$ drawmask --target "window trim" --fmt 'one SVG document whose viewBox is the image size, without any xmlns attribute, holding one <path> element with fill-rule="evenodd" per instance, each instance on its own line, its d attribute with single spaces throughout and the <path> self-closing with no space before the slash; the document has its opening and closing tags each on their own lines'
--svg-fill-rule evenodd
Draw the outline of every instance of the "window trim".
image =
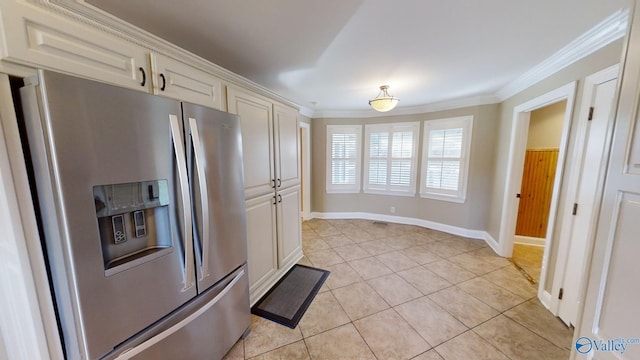
<svg viewBox="0 0 640 360">
<path fill-rule="evenodd" d="M 404 122 L 376 124 L 366 124 L 365 126 L 363 180 L 363 193 L 372 194 L 412 197 L 416 195 L 416 184 L 418 160 L 418 149 L 420 142 L 420 121 L 413 122 Z M 413 131 L 413 144 L 411 160 L 411 166 L 410 183 L 408 187 L 395 186 L 388 183 L 391 177 L 391 154 L 393 145 L 392 134 L 397 131 L 408 130 Z M 387 162 L 387 183 L 382 189 L 380 185 L 369 185 L 369 178 L 370 144 L 370 134 L 376 131 L 386 131 L 389 135 Z"/>
<path fill-rule="evenodd" d="M 325 190 L 327 194 L 337 194 L 360 193 L 361 189 L 362 157 L 362 125 L 327 125 L 326 130 L 326 183 Z M 332 134 L 356 134 L 356 163 L 355 184 L 332 184 L 332 159 L 333 161 L 332 152 Z"/>
<path fill-rule="evenodd" d="M 451 202 L 460 203 L 466 202 L 467 193 L 473 130 L 473 115 L 424 121 L 423 133 L 421 171 L 420 182 L 420 197 Z M 431 130 L 438 130 L 445 129 L 458 128 L 463 127 L 463 135 L 460 162 L 459 186 L 458 191 L 453 194 L 448 194 L 443 191 L 439 191 L 426 187 L 426 179 L 427 173 L 429 137 Z"/>
</svg>

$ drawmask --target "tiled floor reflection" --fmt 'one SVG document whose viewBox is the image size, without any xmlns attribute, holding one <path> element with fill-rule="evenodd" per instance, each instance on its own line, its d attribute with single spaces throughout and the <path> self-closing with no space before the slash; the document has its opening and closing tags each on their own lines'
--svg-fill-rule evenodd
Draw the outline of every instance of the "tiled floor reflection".
<svg viewBox="0 0 640 360">
<path fill-rule="evenodd" d="M 536 298 L 536 290 L 510 262 L 494 254 L 484 241 L 464 238 L 433 230 L 408 225 L 392 224 L 381 225 L 365 220 L 314 220 L 303 223 L 303 247 L 305 255 L 301 263 L 330 270 L 331 274 L 298 326 L 293 330 L 258 317 L 253 316 L 252 331 L 245 340 L 240 340 L 225 359 L 414 359 L 418 360 L 499 359 L 569 359 L 573 331 L 545 309 Z"/>
<path fill-rule="evenodd" d="M 538 283 L 540 282 L 540 275 L 544 250 L 544 247 L 519 244 L 514 244 L 512 260 L 528 274 Z"/>
</svg>

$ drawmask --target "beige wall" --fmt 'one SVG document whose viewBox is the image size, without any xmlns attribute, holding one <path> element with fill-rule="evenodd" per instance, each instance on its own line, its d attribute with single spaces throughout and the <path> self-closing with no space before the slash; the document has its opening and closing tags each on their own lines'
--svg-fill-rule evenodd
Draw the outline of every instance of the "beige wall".
<svg viewBox="0 0 640 360">
<path fill-rule="evenodd" d="M 605 68 L 620 62 L 622 50 L 622 39 L 621 39 L 584 58 L 542 81 L 509 98 L 500 104 L 500 111 L 497 131 L 498 131 L 497 141 L 494 154 L 496 165 L 490 199 L 490 212 L 488 220 L 487 232 L 498 242 L 502 241 L 499 237 L 500 222 L 505 183 L 509 148 L 514 108 L 521 104 L 574 81 L 579 80 L 574 109 L 579 109 L 582 92 L 582 87 L 585 77 Z M 574 134 L 577 127 L 572 125 L 567 155 L 568 160 L 573 155 L 571 150 L 573 146 Z M 573 112 L 572 124 L 576 122 L 577 111 Z"/>
<path fill-rule="evenodd" d="M 564 121 L 566 100 L 532 111 L 531 113 L 528 134 L 527 149 L 542 149 L 559 148 L 561 140 L 562 128 Z"/>
<path fill-rule="evenodd" d="M 468 229 L 487 231 L 496 241 L 500 242 L 499 233 L 509 147 L 513 118 L 513 111 L 516 106 L 576 80 L 579 80 L 574 109 L 579 109 L 582 92 L 582 86 L 585 77 L 620 61 L 622 49 L 622 39 L 611 44 L 517 94 L 499 104 L 464 108 L 416 115 L 344 119 L 332 118 L 311 120 L 312 136 L 312 192 L 311 207 L 313 212 L 362 212 L 391 215 L 389 209 L 392 205 L 397 209 L 394 215 L 427 220 Z M 460 204 L 421 198 L 417 195 L 413 197 L 400 197 L 366 194 L 326 194 L 325 188 L 326 150 L 326 124 L 362 124 L 430 120 L 464 115 L 474 115 L 471 157 L 467 200 L 464 204 Z M 569 139 L 567 159 L 572 157 L 573 133 L 577 127 L 574 125 Z M 574 111 L 572 122 L 576 121 L 577 111 Z M 557 224 L 562 220 L 559 214 Z M 421 157 L 421 147 L 418 152 Z M 570 174 L 565 172 L 565 178 Z"/>
<path fill-rule="evenodd" d="M 583 91 L 584 77 L 620 62 L 622 55 L 622 39 L 611 44 L 562 70 L 537 84 L 506 100 L 500 104 L 500 115 L 498 127 L 498 142 L 495 148 L 496 165 L 490 199 L 490 212 L 488 220 L 487 232 L 500 244 L 506 240 L 499 238 L 500 224 L 507 168 L 507 163 L 512 126 L 514 108 L 519 105 L 573 81 L 578 81 L 573 114 L 571 120 L 572 124 L 567 147 L 566 159 L 569 160 L 575 155 L 573 150 L 579 113 L 576 109 L 580 108 Z M 550 291 L 556 263 L 559 241 L 555 241 L 558 235 L 558 224 L 562 224 L 563 216 L 569 216 L 559 210 L 555 221 L 556 225 L 549 256 L 545 291 Z M 559 204 L 567 202 L 566 195 L 567 181 L 563 181 L 561 185 Z M 565 165 L 563 179 L 567 179 L 571 176 L 569 167 Z"/>
<path fill-rule="evenodd" d="M 396 207 L 395 216 L 421 219 L 472 230 L 484 230 L 487 225 L 488 205 L 494 170 L 494 146 L 497 140 L 498 106 L 494 104 L 414 115 L 343 119 L 312 119 L 312 211 L 317 212 L 361 212 L 390 215 L 390 206 Z M 431 120 L 465 115 L 474 115 L 467 199 L 463 204 L 421 198 L 416 189 L 416 196 L 409 197 L 363 194 L 327 194 L 325 185 L 326 173 L 326 126 L 332 124 L 366 124 Z M 422 149 L 420 144 L 418 151 L 418 184 L 420 171 Z M 422 122 L 420 135 L 422 139 Z"/>
</svg>

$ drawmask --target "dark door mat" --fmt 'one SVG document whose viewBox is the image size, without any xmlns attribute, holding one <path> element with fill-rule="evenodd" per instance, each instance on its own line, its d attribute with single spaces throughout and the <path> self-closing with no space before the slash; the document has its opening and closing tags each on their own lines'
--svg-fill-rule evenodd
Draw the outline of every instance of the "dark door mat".
<svg viewBox="0 0 640 360">
<path fill-rule="evenodd" d="M 308 308 L 321 287 L 331 272 L 325 270 L 296 264 L 252 307 L 251 312 L 254 314 L 294 329 Z"/>
</svg>

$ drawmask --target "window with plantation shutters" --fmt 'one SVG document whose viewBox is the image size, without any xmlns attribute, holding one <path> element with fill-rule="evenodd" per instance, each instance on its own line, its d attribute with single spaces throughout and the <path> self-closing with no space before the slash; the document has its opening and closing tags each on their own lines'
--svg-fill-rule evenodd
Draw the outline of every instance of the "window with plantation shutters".
<svg viewBox="0 0 640 360">
<path fill-rule="evenodd" d="M 423 140 L 422 168 L 420 192 L 422 197 L 458 202 L 465 202 L 466 194 L 473 116 L 466 116 L 446 119 L 425 121 Z"/>
<path fill-rule="evenodd" d="M 327 193 L 356 193 L 360 191 L 361 152 L 361 141 L 362 125 L 327 125 L 327 170 L 326 189 Z"/>
<path fill-rule="evenodd" d="M 415 121 L 410 123 L 378 124 L 365 126 L 365 179 L 363 187 L 365 193 L 372 193 L 410 196 L 415 194 L 416 184 L 417 145 L 420 123 Z"/>
</svg>

